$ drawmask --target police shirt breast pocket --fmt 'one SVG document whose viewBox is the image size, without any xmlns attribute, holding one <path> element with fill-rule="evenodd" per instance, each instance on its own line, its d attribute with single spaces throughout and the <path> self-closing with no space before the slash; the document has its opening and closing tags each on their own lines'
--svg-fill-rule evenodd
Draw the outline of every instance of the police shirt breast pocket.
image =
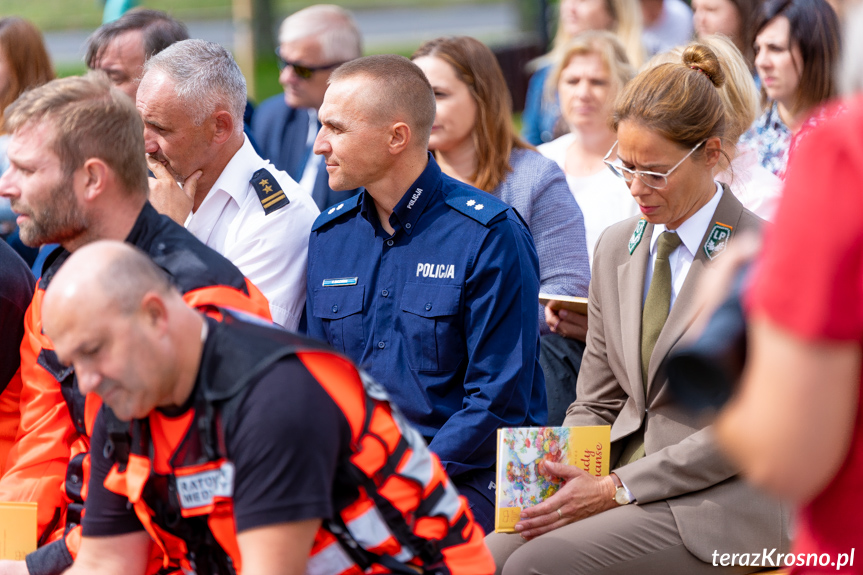
<svg viewBox="0 0 863 575">
<path fill-rule="evenodd" d="M 321 319 L 329 344 L 338 351 L 350 355 L 355 352 L 362 353 L 365 340 L 363 330 L 362 314 L 364 294 L 364 284 L 354 286 L 324 287 L 315 289 L 314 296 L 314 307 L 312 311 L 315 317 Z"/>
<path fill-rule="evenodd" d="M 420 371 L 451 371 L 457 369 L 465 354 L 463 336 L 461 332 L 460 310 L 462 287 L 454 285 L 436 285 L 423 283 L 407 282 L 402 297 L 402 312 L 403 330 L 411 368 Z"/>
</svg>

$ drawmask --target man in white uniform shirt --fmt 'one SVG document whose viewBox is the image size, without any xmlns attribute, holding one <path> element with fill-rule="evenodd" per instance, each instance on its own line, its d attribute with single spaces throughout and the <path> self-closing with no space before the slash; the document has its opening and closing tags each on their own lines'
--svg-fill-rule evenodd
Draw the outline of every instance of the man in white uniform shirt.
<svg viewBox="0 0 863 575">
<path fill-rule="evenodd" d="M 217 44 L 200 40 L 187 40 L 173 45 L 147 61 L 137 95 L 137 107 L 145 124 L 145 143 L 149 166 L 155 177 L 150 179 L 150 200 L 156 209 L 183 224 L 198 238 L 233 262 L 268 298 L 274 322 L 288 329 L 297 328 L 304 307 L 308 240 L 312 224 L 319 213 L 314 201 L 290 177 L 257 154 L 244 134 L 242 118 L 246 100 L 246 81 L 230 54 Z"/>
</svg>

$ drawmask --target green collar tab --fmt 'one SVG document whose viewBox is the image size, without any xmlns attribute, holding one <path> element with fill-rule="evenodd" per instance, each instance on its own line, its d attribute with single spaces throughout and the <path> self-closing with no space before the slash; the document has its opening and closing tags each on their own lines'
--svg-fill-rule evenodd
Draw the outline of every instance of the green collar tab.
<svg viewBox="0 0 863 575">
<path fill-rule="evenodd" d="M 631 256 L 635 250 L 640 243 L 643 237 L 648 221 L 642 217 L 638 222 L 632 236 L 629 241 L 628 248 Z"/>
<path fill-rule="evenodd" d="M 704 254 L 712 261 L 720 255 L 726 250 L 733 228 L 720 222 L 716 222 L 706 240 L 703 246 Z"/>
</svg>

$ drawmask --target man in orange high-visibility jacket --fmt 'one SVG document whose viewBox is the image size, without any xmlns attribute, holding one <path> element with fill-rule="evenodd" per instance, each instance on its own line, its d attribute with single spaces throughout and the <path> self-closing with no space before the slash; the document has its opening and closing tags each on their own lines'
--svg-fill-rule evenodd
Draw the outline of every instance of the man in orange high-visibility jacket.
<svg viewBox="0 0 863 575">
<path fill-rule="evenodd" d="M 163 550 L 164 568 L 205 575 L 284 574 L 359 575 L 364 572 L 439 575 L 480 575 L 493 573 L 494 565 L 471 511 L 421 437 L 389 402 L 385 391 L 342 356 L 316 342 L 224 309 L 210 310 L 209 318 L 188 306 L 163 272 L 141 253 L 119 242 L 96 242 L 72 255 L 44 297 L 44 330 L 53 339 L 59 359 L 74 366 L 83 391 L 97 393 L 105 402 L 94 426 L 91 476 L 80 551 L 70 574 L 144 573 L 151 544 Z M 118 271 L 133 280 L 128 289 L 108 281 Z"/>
<path fill-rule="evenodd" d="M 93 422 L 100 406 L 99 397 L 80 394 L 75 372 L 58 361 L 51 341 L 42 331 L 41 305 L 44 291 L 70 254 L 95 239 L 121 239 L 138 247 L 169 273 L 191 306 L 217 305 L 242 310 L 270 319 L 267 300 L 230 262 L 194 238 L 184 228 L 156 212 L 147 201 L 148 187 L 142 123 L 132 102 L 100 75 L 53 81 L 20 97 L 6 112 L 7 129 L 13 134 L 8 150 L 11 166 L 0 180 L 0 194 L 10 199 L 13 209 L 20 214 L 19 223 L 22 241 L 34 246 L 55 242 L 61 245 L 46 261 L 44 271 L 25 319 L 25 334 L 21 349 L 23 386 L 18 399 L 10 388 L 4 392 L 0 406 L 10 406 L 9 413 L 0 413 L 0 418 L 17 417 L 12 408 L 20 409 L 20 425 L 0 485 L 0 501 L 37 501 L 39 549 L 17 564 L 0 564 L 0 574 L 15 572 L 37 575 L 60 573 L 71 565 L 80 539 L 80 518 L 87 492 L 88 456 Z M 127 278 L 118 275 L 110 280 L 129 289 Z"/>
</svg>

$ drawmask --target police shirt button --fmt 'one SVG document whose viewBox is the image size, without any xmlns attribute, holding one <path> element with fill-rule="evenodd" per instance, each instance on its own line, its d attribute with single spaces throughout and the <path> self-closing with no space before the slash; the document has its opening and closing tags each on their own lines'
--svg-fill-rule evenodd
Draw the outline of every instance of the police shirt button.
<svg viewBox="0 0 863 575">
<path fill-rule="evenodd" d="M 387 242 L 386 242 L 388 246 L 392 246 L 394 245 L 394 241 L 390 239 L 391 240 L 387 240 Z"/>
<path fill-rule="evenodd" d="M 384 341 L 379 341 L 378 343 L 378 347 L 381 349 L 385 348 L 386 345 Z"/>
<path fill-rule="evenodd" d="M 384 289 L 383 291 L 382 289 L 381 295 L 384 297 L 388 297 L 389 293 L 388 290 Z"/>
<path fill-rule="evenodd" d="M 430 311 L 432 309 L 432 305 L 431 303 L 427 303 L 425 306 L 425 310 L 428 311 Z"/>
<path fill-rule="evenodd" d="M 333 305 L 332 308 L 332 312 L 335 313 L 339 310 L 338 305 Z"/>
<path fill-rule="evenodd" d="M 411 229 L 411 225 L 410 223 L 406 223 L 405 226 L 406 229 Z"/>
<path fill-rule="evenodd" d="M 81 418 L 77 418 L 75 422 L 77 427 L 82 428 L 84 427 L 84 423 L 82 419 Z"/>
<path fill-rule="evenodd" d="M 79 482 L 79 478 L 76 474 L 72 474 L 69 479 L 72 484 L 76 484 Z"/>
</svg>

